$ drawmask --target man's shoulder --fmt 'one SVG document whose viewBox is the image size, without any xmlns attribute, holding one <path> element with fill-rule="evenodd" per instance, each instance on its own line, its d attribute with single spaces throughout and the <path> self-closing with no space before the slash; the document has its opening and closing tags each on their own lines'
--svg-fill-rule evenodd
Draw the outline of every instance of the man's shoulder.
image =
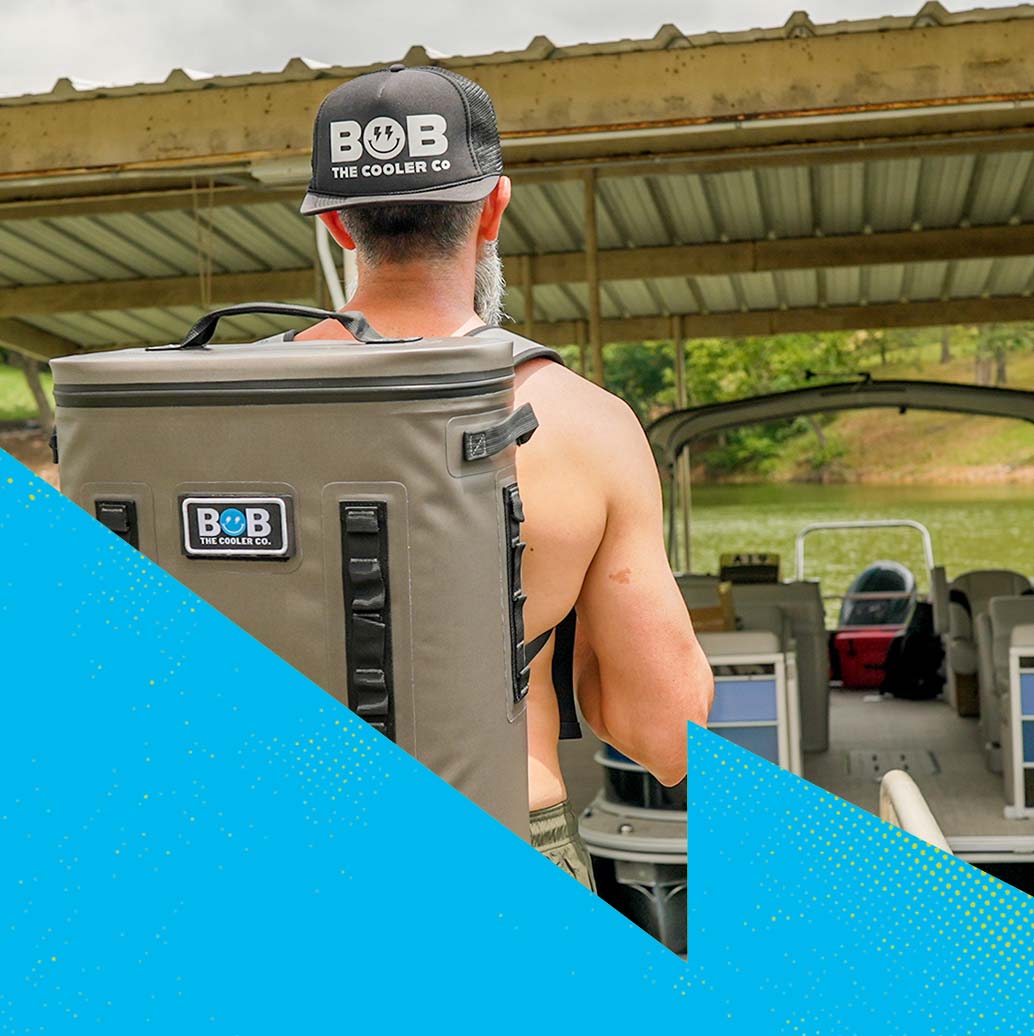
<svg viewBox="0 0 1034 1036">
<path fill-rule="evenodd" d="M 533 404 L 539 414 L 540 423 L 566 438 L 572 447 L 577 443 L 579 453 L 603 453 L 643 439 L 644 432 L 635 412 L 620 398 L 569 368 L 545 359 L 536 359 L 523 366 L 518 373 L 519 395 Z"/>
</svg>

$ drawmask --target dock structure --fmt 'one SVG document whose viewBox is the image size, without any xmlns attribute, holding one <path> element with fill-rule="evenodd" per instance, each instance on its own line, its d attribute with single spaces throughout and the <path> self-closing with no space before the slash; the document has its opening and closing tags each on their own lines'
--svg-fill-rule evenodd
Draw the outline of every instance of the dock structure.
<svg viewBox="0 0 1034 1036">
<path fill-rule="evenodd" d="M 779 28 L 688 36 L 666 24 L 652 38 L 560 47 L 539 36 L 521 51 L 444 58 L 412 46 L 404 63 L 443 65 L 481 82 L 496 102 L 514 196 L 501 241 L 509 285 L 507 309 L 519 330 L 548 344 L 580 344 L 586 371 L 600 380 L 604 342 L 671 339 L 680 351 L 696 337 L 1034 319 L 1034 5 L 953 13 L 929 2 L 914 16 L 815 24 L 800 11 Z M 102 88 L 61 79 L 50 93 L 0 99 L 0 346 L 40 361 L 80 350 L 167 342 L 211 305 L 271 299 L 327 304 L 330 298 L 311 223 L 296 214 L 308 175 L 312 117 L 324 94 L 367 68 L 322 67 L 294 58 L 280 72 L 198 78 L 178 69 L 161 82 Z M 226 323 L 226 334 L 255 338 L 284 326 L 258 316 Z"/>
</svg>

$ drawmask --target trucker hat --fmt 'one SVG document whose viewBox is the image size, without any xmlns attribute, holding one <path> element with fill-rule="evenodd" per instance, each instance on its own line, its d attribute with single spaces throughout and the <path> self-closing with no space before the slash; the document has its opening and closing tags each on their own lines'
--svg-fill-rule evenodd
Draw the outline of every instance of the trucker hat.
<svg viewBox="0 0 1034 1036">
<path fill-rule="evenodd" d="M 307 215 L 363 204 L 475 201 L 488 196 L 502 173 L 502 156 L 494 108 L 488 94 L 478 84 L 447 69 L 432 66 L 410 67 L 395 63 L 387 69 L 363 74 L 335 89 L 322 101 L 314 125 L 311 181 L 300 211 Z"/>
</svg>

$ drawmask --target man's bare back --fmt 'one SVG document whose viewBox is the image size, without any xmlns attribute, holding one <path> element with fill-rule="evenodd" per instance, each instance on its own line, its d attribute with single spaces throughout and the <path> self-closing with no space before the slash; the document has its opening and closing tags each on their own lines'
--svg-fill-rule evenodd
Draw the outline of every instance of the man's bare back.
<svg viewBox="0 0 1034 1036">
<path fill-rule="evenodd" d="M 576 691 L 584 717 L 599 737 L 649 768 L 663 783 L 674 784 L 685 775 L 685 723 L 705 721 L 711 694 L 710 672 L 697 644 L 663 549 L 661 489 L 649 446 L 634 414 L 623 402 L 567 369 L 545 360 L 536 360 L 517 370 L 517 405 L 530 401 L 539 419 L 539 430 L 518 452 L 518 477 L 525 509 L 524 583 L 528 597 L 525 614 L 528 640 L 557 625 L 577 605 Z M 558 756 L 559 712 L 551 678 L 552 640 L 533 664 L 529 703 L 529 795 L 532 810 L 562 801 L 566 794 Z"/>
</svg>

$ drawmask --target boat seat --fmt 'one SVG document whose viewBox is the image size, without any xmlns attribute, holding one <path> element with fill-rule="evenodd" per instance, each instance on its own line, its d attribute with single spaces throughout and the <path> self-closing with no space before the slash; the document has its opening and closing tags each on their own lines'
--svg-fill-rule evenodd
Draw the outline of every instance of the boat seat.
<svg viewBox="0 0 1034 1036">
<path fill-rule="evenodd" d="M 1020 595 L 1031 588 L 1030 581 L 1019 572 L 1001 569 L 983 569 L 963 573 L 952 581 L 949 588 L 949 624 L 947 649 L 949 697 L 954 703 L 960 716 L 978 716 L 980 707 L 979 684 L 979 659 L 976 642 L 976 629 L 978 617 L 987 611 L 988 603 L 993 597 Z"/>
<path fill-rule="evenodd" d="M 800 754 L 798 749 L 796 700 L 786 676 L 785 661 L 776 634 L 768 631 L 724 631 L 699 634 L 700 645 L 714 671 L 714 697 L 707 725 L 709 730 L 775 764 L 800 773 Z"/>
<path fill-rule="evenodd" d="M 934 632 L 943 637 L 949 633 L 950 625 L 950 594 L 944 566 L 939 565 L 932 568 L 929 573 L 930 583 L 930 599 L 933 609 Z"/>
<path fill-rule="evenodd" d="M 981 732 L 988 758 L 988 764 L 993 772 L 1000 772 L 1000 721 L 995 684 L 993 654 L 993 633 L 990 613 L 986 611 L 979 614 L 974 621 L 974 634 L 977 658 L 977 681 Z"/>
<path fill-rule="evenodd" d="M 1012 713 L 1012 694 L 1020 694 L 1020 688 L 1012 688 L 1009 676 L 1009 650 L 1016 647 L 1029 648 L 1034 655 L 1034 596 L 1027 595 L 1016 599 L 1025 602 L 1025 606 L 1000 606 L 1000 610 L 1008 612 L 1009 617 L 1021 620 L 1009 625 L 1009 634 L 1007 640 L 996 625 L 993 645 L 996 677 L 1004 677 L 1005 694 L 998 699 L 1001 716 L 1000 736 L 1005 798 L 1008 805 L 1018 805 L 1014 802 L 1013 777 Z M 1019 618 L 1024 611 L 1027 617 Z M 1027 795 L 1029 804 L 1030 796 L 1029 789 Z M 1021 744 L 1027 739 L 1021 737 Z"/>
<path fill-rule="evenodd" d="M 779 651 L 788 652 L 792 650 L 793 640 L 793 628 L 791 618 L 778 605 L 754 604 L 740 604 L 733 607 L 739 624 L 738 628 L 747 631 L 765 631 L 773 634 L 778 638 Z"/>
<path fill-rule="evenodd" d="M 713 576 L 699 575 L 681 573 L 676 575 L 675 579 L 687 608 L 691 611 L 696 608 L 713 607 L 717 605 L 719 601 L 718 593 L 719 579 Z"/>
<path fill-rule="evenodd" d="M 819 583 L 810 581 L 777 583 L 733 584 L 732 595 L 734 610 L 748 628 L 756 626 L 777 634 L 784 651 L 793 650 L 796 657 L 798 688 L 801 718 L 801 749 L 805 751 L 825 751 L 828 747 L 829 711 L 829 651 L 824 608 Z M 688 608 L 712 606 L 717 600 L 718 576 L 681 573 L 675 577 Z M 778 608 L 784 618 L 777 631 L 771 607 Z"/>
<path fill-rule="evenodd" d="M 1034 623 L 1034 596 L 1028 595 L 996 596 L 988 602 L 987 610 L 979 615 L 976 621 L 980 683 L 981 725 L 989 767 L 996 773 L 1001 769 L 1001 750 L 1010 719 L 1010 696 L 1009 653 L 1013 632 L 1018 627 Z"/>
<path fill-rule="evenodd" d="M 782 583 L 734 584 L 732 590 L 733 603 L 737 613 L 760 606 L 777 606 L 789 620 L 796 658 L 801 720 L 801 748 L 805 751 L 825 751 L 828 747 L 829 711 L 829 651 L 824 608 L 819 583 L 810 581 L 795 581 Z"/>
<path fill-rule="evenodd" d="M 779 642 L 778 650 L 786 652 L 792 650 L 793 626 L 790 616 L 776 604 L 737 603 L 734 589 L 734 610 L 737 621 L 737 630 L 750 631 L 766 631 L 775 634 Z M 691 612 L 695 609 L 715 607 L 719 603 L 718 592 L 719 581 L 717 577 L 678 574 L 676 580 L 687 607 Z"/>
<path fill-rule="evenodd" d="M 776 654 L 781 650 L 778 639 L 775 634 L 765 631 L 745 631 L 736 631 L 704 633 L 699 634 L 698 639 L 703 652 L 709 659 L 722 656 Z"/>
</svg>

